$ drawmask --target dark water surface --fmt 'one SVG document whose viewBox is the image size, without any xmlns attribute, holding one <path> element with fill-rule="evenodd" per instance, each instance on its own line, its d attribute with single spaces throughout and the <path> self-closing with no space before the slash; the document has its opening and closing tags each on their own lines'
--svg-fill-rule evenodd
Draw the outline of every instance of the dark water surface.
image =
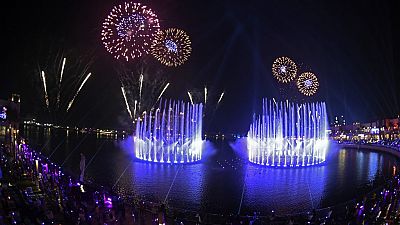
<svg viewBox="0 0 400 225">
<path fill-rule="evenodd" d="M 20 131 L 28 138 L 29 143 L 37 150 L 50 157 L 52 161 L 63 167 L 66 172 L 77 176 L 79 172 L 80 151 L 86 155 L 86 178 L 113 189 L 121 195 L 130 195 L 134 193 L 152 201 L 164 201 L 166 197 L 170 206 L 190 210 L 200 210 L 205 212 L 214 213 L 239 212 L 244 213 L 256 210 L 264 214 L 273 210 L 279 214 L 289 214 L 307 211 L 313 208 L 321 208 L 345 202 L 372 189 L 365 186 L 376 180 L 392 175 L 394 166 L 398 164 L 397 159 L 391 155 L 363 150 L 341 149 L 331 144 L 329 151 L 330 156 L 324 165 L 306 168 L 267 168 L 248 163 L 242 157 L 246 145 L 240 140 L 233 143 L 225 141 L 204 143 L 204 158 L 202 162 L 193 164 L 180 165 L 153 164 L 134 160 L 132 138 L 109 137 L 71 132 L 67 135 L 65 130 L 47 129 L 29 126 Z"/>
</svg>

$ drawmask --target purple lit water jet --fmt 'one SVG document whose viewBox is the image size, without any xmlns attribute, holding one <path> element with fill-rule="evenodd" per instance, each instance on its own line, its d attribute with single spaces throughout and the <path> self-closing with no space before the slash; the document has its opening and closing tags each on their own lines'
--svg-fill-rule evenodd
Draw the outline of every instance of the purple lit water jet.
<svg viewBox="0 0 400 225">
<path fill-rule="evenodd" d="M 160 106 L 156 109 L 144 113 L 136 122 L 136 130 L 134 139 L 135 153 L 136 158 L 146 161 L 162 163 L 191 163 L 201 160 L 202 154 L 202 120 L 203 108 L 202 104 L 193 104 L 180 101 L 165 100 L 160 102 Z"/>
<path fill-rule="evenodd" d="M 288 167 L 309 166 L 319 164 L 325 161 L 326 157 L 326 150 L 328 146 L 328 139 L 327 135 L 328 123 L 327 119 L 326 106 L 324 102 L 308 103 L 298 104 L 287 101 L 281 102 L 272 101 L 265 98 L 263 101 L 263 110 L 262 115 L 253 118 L 253 122 L 248 133 L 247 144 L 249 161 L 256 164 L 268 166 L 279 166 Z"/>
</svg>

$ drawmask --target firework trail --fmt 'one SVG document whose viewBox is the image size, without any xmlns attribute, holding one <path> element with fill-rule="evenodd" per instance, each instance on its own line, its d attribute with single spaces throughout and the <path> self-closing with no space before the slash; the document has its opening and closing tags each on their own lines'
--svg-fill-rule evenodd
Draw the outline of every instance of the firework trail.
<svg viewBox="0 0 400 225">
<path fill-rule="evenodd" d="M 141 74 L 139 78 L 139 84 L 140 82 L 139 91 L 139 96 L 141 99 L 142 92 L 143 78 L 144 80 L 143 74 Z"/>
<path fill-rule="evenodd" d="M 167 83 L 166 85 L 159 96 L 156 102 L 157 103 L 162 96 L 163 94 L 170 84 L 171 83 Z"/>
<path fill-rule="evenodd" d="M 68 106 L 67 111 L 68 112 L 74 101 L 74 100 L 77 96 L 84 85 L 88 79 L 91 75 L 91 73 L 89 73 L 84 80 L 80 86 L 78 90 L 75 94 L 71 101 L 70 102 Z"/>
<path fill-rule="evenodd" d="M 206 106 L 207 100 L 207 87 L 205 87 L 204 90 L 204 103 Z"/>
<path fill-rule="evenodd" d="M 131 119 L 132 119 L 132 115 L 129 104 L 128 103 L 125 91 L 123 86 L 121 86 L 121 90 L 125 101 L 126 107 Z"/>
<path fill-rule="evenodd" d="M 58 85 L 57 101 L 57 107 L 58 109 L 60 104 L 60 100 L 61 96 L 60 98 L 61 90 L 61 84 L 63 76 L 64 69 L 66 61 L 66 58 L 63 58 L 63 61 L 61 70 L 60 77 Z"/>
<path fill-rule="evenodd" d="M 136 112 L 137 104 L 137 100 L 135 100 L 134 103 L 134 118 L 136 118 Z"/>
<path fill-rule="evenodd" d="M 162 74 L 158 67 L 151 67 L 146 64 L 143 58 L 143 61 L 139 61 L 137 65 L 131 66 L 133 67 L 121 63 L 117 68 L 117 73 L 118 73 L 121 84 L 124 88 L 126 96 L 128 102 L 133 116 L 132 120 L 136 121 L 137 117 L 141 116 L 144 111 L 150 111 L 164 95 L 166 90 L 171 85 L 166 86 L 168 82 L 166 76 Z"/>
<path fill-rule="evenodd" d="M 63 62 L 60 75 L 59 84 L 61 85 L 62 80 L 63 76 L 64 69 L 66 61 L 66 57 L 65 59 L 64 57 Z"/>
<path fill-rule="evenodd" d="M 192 105 L 193 103 L 194 105 L 193 101 L 192 96 L 190 92 L 187 92 L 190 100 Z"/>
<path fill-rule="evenodd" d="M 217 103 L 218 106 L 221 101 L 224 95 L 224 92 L 222 92 L 219 99 Z"/>
<path fill-rule="evenodd" d="M 44 71 L 42 71 L 41 75 L 43 83 L 45 95 L 45 102 L 48 109 L 49 111 L 49 100 L 47 90 L 45 75 Z"/>
<path fill-rule="evenodd" d="M 144 77 L 142 73 L 141 72 L 139 79 L 139 111 L 140 109 L 140 105 L 142 98 L 142 91 L 143 81 Z"/>
</svg>

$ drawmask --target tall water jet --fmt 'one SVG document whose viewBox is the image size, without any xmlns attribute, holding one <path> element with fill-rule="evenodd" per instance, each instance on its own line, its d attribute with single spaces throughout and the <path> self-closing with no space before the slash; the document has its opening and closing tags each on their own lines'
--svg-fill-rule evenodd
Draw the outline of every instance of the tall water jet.
<svg viewBox="0 0 400 225">
<path fill-rule="evenodd" d="M 290 167 L 309 166 L 319 164 L 326 160 L 326 152 L 328 145 L 328 137 L 326 132 L 328 128 L 328 124 L 326 106 L 324 102 L 308 103 L 298 104 L 287 101 L 281 102 L 272 101 L 265 98 L 263 101 L 263 106 L 262 115 L 253 117 L 253 121 L 248 132 L 247 143 L 249 161 L 256 164 L 268 166 L 277 166 Z"/>
<path fill-rule="evenodd" d="M 161 100 L 158 108 L 145 113 L 136 122 L 136 129 L 134 139 L 135 156 L 139 159 L 146 161 L 162 163 L 189 163 L 201 160 L 202 154 L 202 127 L 203 105 L 187 103 L 181 101 L 165 100 Z"/>
</svg>

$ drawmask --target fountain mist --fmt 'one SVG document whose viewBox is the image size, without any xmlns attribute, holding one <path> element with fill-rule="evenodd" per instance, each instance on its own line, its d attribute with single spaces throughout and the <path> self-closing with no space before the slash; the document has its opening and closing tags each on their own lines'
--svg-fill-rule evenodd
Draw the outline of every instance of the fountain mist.
<svg viewBox="0 0 400 225">
<path fill-rule="evenodd" d="M 292 167 L 299 166 L 309 166 L 319 164 L 325 161 L 326 157 L 326 150 L 328 146 L 328 139 L 327 135 L 328 123 L 327 119 L 326 106 L 324 102 L 298 104 L 289 102 L 278 102 L 269 100 L 265 98 L 263 101 L 263 110 L 262 115 L 253 118 L 253 122 L 248 133 L 247 144 L 249 161 L 253 163 L 268 166 L 288 166 Z"/>
<path fill-rule="evenodd" d="M 160 102 L 159 108 L 144 113 L 136 122 L 136 130 L 134 140 L 135 144 L 135 156 L 139 159 L 147 161 L 163 163 L 189 163 L 201 160 L 202 152 L 202 120 L 203 108 L 202 104 L 193 104 L 180 101 L 165 100 Z"/>
</svg>

